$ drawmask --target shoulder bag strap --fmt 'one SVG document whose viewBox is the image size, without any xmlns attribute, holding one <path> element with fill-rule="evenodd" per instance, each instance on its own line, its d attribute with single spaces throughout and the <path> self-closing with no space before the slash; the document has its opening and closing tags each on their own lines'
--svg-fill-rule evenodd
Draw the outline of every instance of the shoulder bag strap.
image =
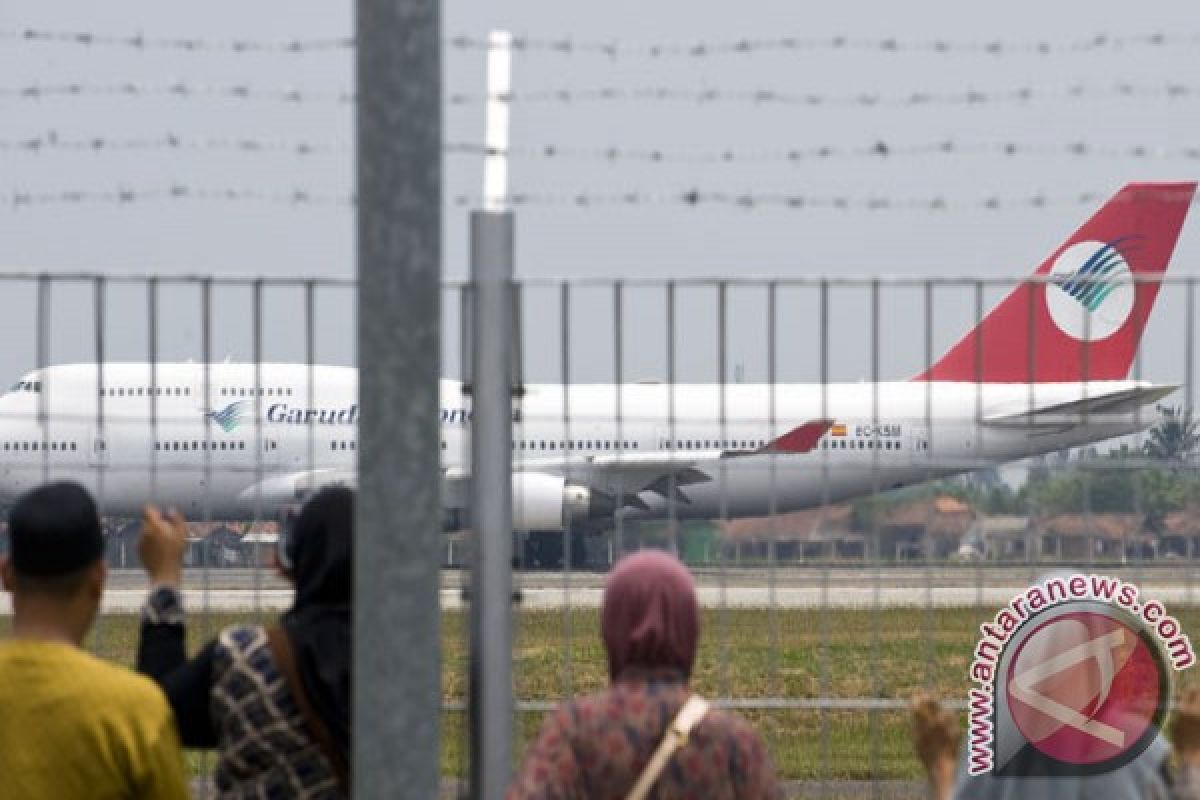
<svg viewBox="0 0 1200 800">
<path fill-rule="evenodd" d="M 276 664 L 283 674 L 285 681 L 303 716 L 308 732 L 331 765 L 343 792 L 349 792 L 349 772 L 348 765 L 335 746 L 331 735 L 324 722 L 315 711 L 304 689 L 295 661 L 293 651 L 285 631 L 280 627 L 273 626 L 266 629 L 269 647 Z"/>
<path fill-rule="evenodd" d="M 666 734 L 625 800 L 643 800 L 657 781 L 672 756 L 677 750 L 686 745 L 689 732 L 703 719 L 711 705 L 699 695 L 691 695 L 668 727 Z"/>
</svg>

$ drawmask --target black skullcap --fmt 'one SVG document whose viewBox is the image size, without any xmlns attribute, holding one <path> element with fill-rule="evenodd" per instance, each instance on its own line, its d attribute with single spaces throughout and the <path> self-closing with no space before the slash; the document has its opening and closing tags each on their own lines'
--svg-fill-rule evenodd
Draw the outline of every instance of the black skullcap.
<svg viewBox="0 0 1200 800">
<path fill-rule="evenodd" d="M 89 492 L 78 484 L 69 481 L 43 485 L 28 492 L 19 498 L 9 515 L 9 549 L 12 566 L 17 573 L 33 577 L 53 577 L 75 572 L 99 560 L 105 550 L 97 508 Z"/>
</svg>

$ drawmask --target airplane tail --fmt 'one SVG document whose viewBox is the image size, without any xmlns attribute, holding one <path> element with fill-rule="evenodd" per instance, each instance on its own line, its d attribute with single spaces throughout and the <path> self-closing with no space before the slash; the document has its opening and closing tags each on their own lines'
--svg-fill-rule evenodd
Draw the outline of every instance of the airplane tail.
<svg viewBox="0 0 1200 800">
<path fill-rule="evenodd" d="M 1128 184 L 1056 250 L 1034 273 L 1040 278 L 1021 283 L 970 332 L 915 380 L 1007 383 L 1070 382 L 1126 379 L 1197 186 L 1196 182 Z"/>
</svg>

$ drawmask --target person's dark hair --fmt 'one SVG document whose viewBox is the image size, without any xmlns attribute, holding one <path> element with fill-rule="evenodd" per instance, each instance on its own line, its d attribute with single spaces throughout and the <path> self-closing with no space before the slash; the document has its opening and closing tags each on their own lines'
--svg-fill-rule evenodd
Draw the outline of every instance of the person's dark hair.
<svg viewBox="0 0 1200 800">
<path fill-rule="evenodd" d="M 283 625 L 293 649 L 304 690 L 319 716 L 325 723 L 344 761 L 348 761 L 350 745 L 351 665 L 351 615 L 354 503 L 354 492 L 345 488 L 328 488 L 320 491 L 305 505 L 294 522 L 286 547 L 290 565 L 288 572 L 296 587 L 294 606 L 283 616 Z"/>
<path fill-rule="evenodd" d="M 90 494 L 81 485 L 71 482 L 60 482 L 43 485 L 28 492 L 20 498 L 10 511 L 8 521 L 9 557 L 19 590 L 60 595 L 69 595 L 77 592 L 84 582 L 88 572 L 103 557 L 104 543 L 97 508 Z"/>
</svg>

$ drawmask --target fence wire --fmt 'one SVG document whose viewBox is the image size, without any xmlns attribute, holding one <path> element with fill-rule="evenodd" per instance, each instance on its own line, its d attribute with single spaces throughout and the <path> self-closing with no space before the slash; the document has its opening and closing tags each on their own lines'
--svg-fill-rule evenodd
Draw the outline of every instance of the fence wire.
<svg viewBox="0 0 1200 800">
<path fill-rule="evenodd" d="M 1049 571 L 1078 566 L 1129 577 L 1193 615 L 1200 472 L 1190 405 L 1195 395 L 1194 276 L 1167 275 L 1126 384 L 1088 383 L 1091 393 L 1175 388 L 1147 406 L 1136 406 L 1118 437 L 1103 409 L 1080 413 L 1077 444 L 953 453 L 955 436 L 986 436 L 997 404 L 977 382 L 965 391 L 965 427 L 947 426 L 941 387 L 912 380 L 1011 291 L 1036 295 L 1062 287 L 1056 278 L 859 278 L 845 276 L 808 278 L 523 280 L 516 288 L 518 391 L 513 410 L 513 465 L 528 491 L 514 491 L 515 676 L 518 751 L 545 712 L 564 697 L 601 688 L 607 679 L 596 626 L 604 573 L 623 554 L 650 547 L 675 551 L 696 574 L 705 622 L 695 682 L 721 706 L 745 713 L 763 730 L 785 773 L 824 793 L 862 780 L 879 792 L 914 775 L 904 714 L 910 692 L 925 687 L 960 705 L 972 630 L 1014 591 Z M 93 647 L 119 657 L 123 627 L 141 599 L 132 542 L 142 502 L 177 504 L 194 523 L 185 589 L 205 635 L 234 620 L 272 614 L 288 603 L 287 590 L 269 569 L 273 533 L 317 485 L 355 482 L 357 379 L 349 330 L 354 281 L 12 272 L 0 276 L 13 312 L 4 324 L 35 336 L 7 336 L 0 360 L 13 385 L 0 399 L 0 488 L 5 498 L 46 479 L 74 478 L 94 489 L 103 510 L 114 580 Z M 451 282 L 443 287 L 442 471 L 445 477 L 446 774 L 466 775 L 464 579 L 472 538 L 462 529 L 472 410 L 469 391 L 454 379 L 469 361 L 470 286 Z M 772 451 L 770 444 L 812 418 L 830 423 L 803 454 Z M 894 398 L 916 384 L 919 399 L 898 418 Z M 1016 407 L 1043 400 L 1032 385 Z"/>
</svg>

